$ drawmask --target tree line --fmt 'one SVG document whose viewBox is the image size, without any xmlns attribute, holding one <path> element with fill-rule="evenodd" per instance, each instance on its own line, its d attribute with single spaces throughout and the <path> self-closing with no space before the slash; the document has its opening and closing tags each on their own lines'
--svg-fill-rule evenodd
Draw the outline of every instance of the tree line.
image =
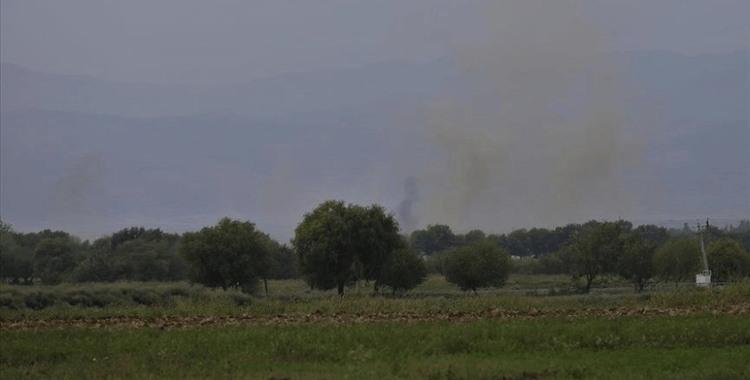
<svg viewBox="0 0 750 380">
<path fill-rule="evenodd" d="M 519 260 L 514 260 L 514 272 L 527 274 L 568 274 L 581 281 L 583 291 L 589 292 L 594 283 L 606 276 L 615 275 L 631 280 L 637 290 L 642 291 L 647 284 L 659 281 L 679 282 L 690 281 L 702 268 L 702 258 L 697 232 L 686 223 L 682 229 L 669 229 L 652 225 L 641 225 L 634 228 L 631 222 L 623 220 L 613 221 L 600 221 L 592 220 L 582 224 L 573 223 L 553 229 L 534 228 L 516 230 L 506 235 L 485 235 L 483 231 L 475 230 L 463 235 L 453 233 L 447 225 L 430 225 L 426 229 L 414 231 L 409 237 L 411 245 L 427 255 L 428 268 L 434 273 L 444 273 L 445 255 L 452 250 L 478 240 L 489 240 Z M 717 282 L 735 281 L 750 275 L 750 220 L 741 220 L 738 226 L 727 226 L 721 229 L 708 223 L 702 228 L 709 266 L 713 273 L 712 281 Z"/>
<path fill-rule="evenodd" d="M 516 230 L 506 234 L 487 234 L 479 229 L 456 235 L 447 225 L 435 224 L 407 235 L 402 233 L 395 218 L 379 205 L 363 206 L 337 201 L 326 201 L 304 216 L 289 244 L 280 244 L 250 222 L 224 218 L 215 225 L 180 235 L 142 227 L 130 227 L 88 242 L 62 231 L 15 232 L 9 224 L 0 221 L 0 278 L 4 282 L 18 284 L 54 284 L 62 282 L 161 281 L 189 280 L 213 288 L 235 288 L 252 294 L 263 285 L 267 294 L 268 279 L 303 278 L 312 289 L 335 289 L 342 296 L 345 288 L 359 281 L 371 282 L 375 292 L 386 289 L 394 293 L 415 288 L 430 273 L 438 273 L 464 290 L 503 286 L 511 271 L 533 274 L 568 274 L 580 281 L 586 293 L 603 276 L 618 275 L 630 280 L 639 291 L 655 280 L 680 282 L 689 280 L 701 269 L 701 256 L 696 233 L 686 225 L 681 229 L 668 229 L 652 225 L 633 226 L 629 221 L 592 221 L 550 229 L 537 228 Z M 704 229 L 709 265 L 714 274 L 714 281 L 730 281 L 750 275 L 750 222 L 743 220 L 738 227 L 730 226 L 721 229 L 708 225 Z"/>
</svg>

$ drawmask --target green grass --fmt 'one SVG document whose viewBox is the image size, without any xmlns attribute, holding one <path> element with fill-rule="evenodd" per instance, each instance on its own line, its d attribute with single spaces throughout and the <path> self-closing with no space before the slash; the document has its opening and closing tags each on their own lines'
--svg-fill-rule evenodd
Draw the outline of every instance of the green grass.
<svg viewBox="0 0 750 380">
<path fill-rule="evenodd" d="M 627 379 L 650 378 L 681 379 L 750 379 L 750 326 L 747 316 L 715 315 L 704 313 L 678 317 L 626 317 L 614 319 L 591 318 L 573 319 L 564 318 L 506 321 L 478 321 L 462 324 L 443 322 L 410 324 L 382 323 L 369 324 L 265 326 L 178 330 L 94 330 L 85 328 L 3 332 L 0 348 L 0 378 L 123 378 L 136 379 L 159 378 L 209 378 L 376 379 L 473 379 L 520 378 L 525 375 L 537 375 L 545 379 Z"/>
<path fill-rule="evenodd" d="M 403 324 L 389 322 L 328 325 L 324 323 L 210 328 L 117 330 L 81 328 L 6 331 L 0 332 L 0 379 L 21 378 L 125 378 L 132 379 L 181 378 L 404 379 L 485 379 L 537 377 L 545 379 L 750 379 L 750 320 L 747 314 L 732 315 L 703 312 L 685 316 L 544 318 L 504 320 L 480 320 L 466 323 L 430 322 Z M 416 289 L 397 298 L 375 293 L 366 283 L 347 290 L 345 298 L 336 297 L 335 291 L 322 292 L 310 289 L 301 281 L 270 281 L 269 297 L 208 289 L 183 283 L 119 283 L 28 287 L 1 285 L 0 290 L 0 322 L 23 319 L 110 316 L 219 316 L 245 314 L 308 314 L 318 311 L 322 313 L 476 311 L 492 308 L 508 310 L 564 310 L 699 306 L 709 309 L 725 305 L 747 305 L 750 301 L 750 281 L 722 288 L 676 288 L 669 286 L 643 295 L 624 288 L 615 288 L 587 295 L 538 296 L 534 289 L 570 286 L 568 277 L 513 275 L 505 289 L 484 290 L 473 296 L 459 291 L 439 276 L 433 276 Z M 110 300 L 99 307 L 96 300 Z M 46 305 L 35 310 L 28 305 Z"/>
</svg>

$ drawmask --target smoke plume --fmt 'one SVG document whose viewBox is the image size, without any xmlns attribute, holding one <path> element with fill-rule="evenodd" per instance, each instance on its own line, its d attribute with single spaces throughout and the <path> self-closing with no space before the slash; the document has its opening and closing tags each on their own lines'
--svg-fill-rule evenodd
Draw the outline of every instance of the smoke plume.
<svg viewBox="0 0 750 380">
<path fill-rule="evenodd" d="M 94 153 L 71 158 L 68 163 L 66 171 L 62 173 L 48 198 L 50 209 L 47 218 L 51 227 L 67 231 L 75 229 L 89 231 L 99 224 L 102 216 L 100 199 L 103 195 L 103 180 L 105 172 L 104 161 L 101 153 Z"/>
<path fill-rule="evenodd" d="M 408 233 L 414 230 L 417 226 L 417 220 L 412 209 L 415 202 L 419 200 L 416 178 L 410 175 L 405 181 L 404 185 L 405 195 L 403 200 L 399 204 L 397 212 L 397 216 L 401 223 L 401 231 Z"/>
<path fill-rule="evenodd" d="M 642 148 L 638 141 L 641 132 L 625 119 L 622 104 L 623 91 L 615 61 L 594 27 L 583 19 L 575 2 L 566 0 L 554 1 L 514 0 L 491 5 L 486 10 L 486 37 L 473 44 L 457 48 L 455 58 L 458 81 L 447 96 L 428 105 L 425 135 L 442 153 L 443 161 L 421 175 L 429 183 L 424 201 L 417 208 L 422 221 L 447 223 L 457 229 L 483 228 L 497 231 L 505 227 L 548 226 L 590 218 L 626 216 L 633 197 L 622 181 L 626 171 L 639 166 Z"/>
</svg>

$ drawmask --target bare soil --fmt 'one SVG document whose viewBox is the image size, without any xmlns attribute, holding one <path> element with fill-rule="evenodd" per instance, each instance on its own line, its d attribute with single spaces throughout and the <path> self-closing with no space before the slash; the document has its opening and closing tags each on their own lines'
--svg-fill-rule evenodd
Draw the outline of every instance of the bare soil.
<svg viewBox="0 0 750 380">
<path fill-rule="evenodd" d="M 513 311 L 489 308 L 482 311 L 472 312 L 401 313 L 369 312 L 348 313 L 344 312 L 324 313 L 318 310 L 310 314 L 256 315 L 249 314 L 205 317 L 199 316 L 165 316 L 148 318 L 125 316 L 60 318 L 54 317 L 39 319 L 0 320 L 0 331 L 29 330 L 76 327 L 83 327 L 99 329 L 181 329 L 209 327 L 274 325 L 307 324 L 339 324 L 387 322 L 398 323 L 409 323 L 445 321 L 463 323 L 480 320 L 503 320 L 564 317 L 571 318 L 590 317 L 613 318 L 632 316 L 676 316 L 703 313 L 738 315 L 750 315 L 750 303 L 724 305 L 717 307 L 693 306 L 662 308 L 652 308 L 628 309 L 624 308 L 565 310 L 541 310 Z"/>
</svg>

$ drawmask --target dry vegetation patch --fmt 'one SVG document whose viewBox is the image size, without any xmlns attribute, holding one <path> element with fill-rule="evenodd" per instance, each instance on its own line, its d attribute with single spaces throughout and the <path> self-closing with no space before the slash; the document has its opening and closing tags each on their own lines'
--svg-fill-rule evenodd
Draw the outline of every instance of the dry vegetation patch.
<svg viewBox="0 0 750 380">
<path fill-rule="evenodd" d="M 65 318 L 53 317 L 41 319 L 0 320 L 0 331 L 48 329 L 52 328 L 83 327 L 99 329 L 182 329 L 208 327 L 306 324 L 339 324 L 387 322 L 398 323 L 433 322 L 444 321 L 462 323 L 484 320 L 504 320 L 542 318 L 573 318 L 590 317 L 613 318 L 632 316 L 679 316 L 700 313 L 706 313 L 728 315 L 750 315 L 750 302 L 712 307 L 701 306 L 625 308 L 591 309 L 552 309 L 508 310 L 493 308 L 473 312 L 457 311 L 442 311 L 426 313 L 392 312 L 364 312 L 350 313 L 344 312 L 324 313 L 319 310 L 309 314 L 283 314 L 275 315 L 249 314 L 218 316 L 162 316 L 150 317 L 128 316 L 82 317 Z"/>
</svg>

